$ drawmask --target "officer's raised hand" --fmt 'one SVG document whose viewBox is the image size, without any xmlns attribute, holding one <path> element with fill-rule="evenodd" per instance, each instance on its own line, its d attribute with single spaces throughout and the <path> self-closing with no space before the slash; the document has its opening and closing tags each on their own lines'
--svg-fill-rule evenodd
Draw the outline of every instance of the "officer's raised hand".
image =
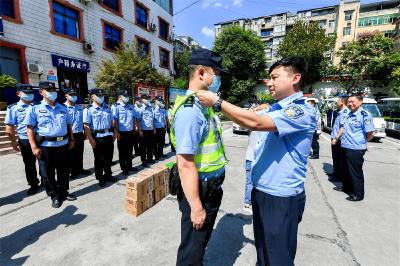
<svg viewBox="0 0 400 266">
<path fill-rule="evenodd" d="M 216 103 L 218 99 L 218 95 L 210 91 L 201 90 L 196 93 L 196 97 L 198 98 L 200 102 L 203 106 L 210 107 Z"/>
</svg>

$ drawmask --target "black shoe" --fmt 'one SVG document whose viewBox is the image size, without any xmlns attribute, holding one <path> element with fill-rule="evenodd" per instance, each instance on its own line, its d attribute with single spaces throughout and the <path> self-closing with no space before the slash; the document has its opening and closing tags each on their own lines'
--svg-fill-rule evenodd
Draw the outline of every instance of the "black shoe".
<svg viewBox="0 0 400 266">
<path fill-rule="evenodd" d="M 99 186 L 101 187 L 105 187 L 106 185 L 106 181 L 101 180 L 100 182 L 99 180 Z"/>
<path fill-rule="evenodd" d="M 69 193 L 65 196 L 64 195 L 64 200 L 71 201 L 73 201 L 78 200 L 76 199 L 78 198 L 73 195 Z"/>
<path fill-rule="evenodd" d="M 128 170 L 134 172 L 138 171 L 138 168 L 134 167 L 132 167 Z"/>
<path fill-rule="evenodd" d="M 130 173 L 126 170 L 124 170 L 122 171 L 123 175 L 128 176 L 129 174 Z"/>
<path fill-rule="evenodd" d="M 334 187 L 333 190 L 341 192 L 343 192 L 343 188 L 341 187 Z"/>
<path fill-rule="evenodd" d="M 353 195 L 348 197 L 347 196 L 346 200 L 351 201 L 361 201 L 364 199 Z"/>
<path fill-rule="evenodd" d="M 55 208 L 59 208 L 62 204 L 61 200 L 56 197 L 52 199 L 52 207 Z"/>
<path fill-rule="evenodd" d="M 111 182 L 114 183 L 118 181 L 118 179 L 114 177 L 110 176 L 106 177 L 105 176 L 105 181 Z"/>
<path fill-rule="evenodd" d="M 83 169 L 79 172 L 81 173 L 79 174 L 88 175 L 92 174 L 92 172 L 88 170 Z"/>
<path fill-rule="evenodd" d="M 326 173 L 326 175 L 331 176 L 335 176 L 335 173 L 333 172 L 331 173 Z"/>
<path fill-rule="evenodd" d="M 148 160 L 148 163 L 155 163 L 155 160 L 151 159 L 152 160 Z"/>
<path fill-rule="evenodd" d="M 77 178 L 77 175 L 73 174 L 71 174 L 70 177 L 71 180 L 73 180 Z"/>
<path fill-rule="evenodd" d="M 157 157 L 156 156 L 155 161 L 159 161 L 160 159 L 161 158 Z"/>
<path fill-rule="evenodd" d="M 39 186 L 30 186 L 32 187 L 28 189 L 27 194 L 29 195 L 33 195 L 37 193 L 39 189 Z"/>
<path fill-rule="evenodd" d="M 146 163 L 142 163 L 142 167 L 147 168 L 148 166 L 148 164 Z"/>
<path fill-rule="evenodd" d="M 166 158 L 167 156 L 163 154 L 164 155 L 159 156 L 162 158 Z"/>
<path fill-rule="evenodd" d="M 338 178 L 331 176 L 333 177 L 329 177 L 328 180 L 328 181 L 333 182 L 342 182 L 342 180 Z"/>
<path fill-rule="evenodd" d="M 313 159 L 319 159 L 319 155 L 312 155 L 308 158 Z"/>
</svg>

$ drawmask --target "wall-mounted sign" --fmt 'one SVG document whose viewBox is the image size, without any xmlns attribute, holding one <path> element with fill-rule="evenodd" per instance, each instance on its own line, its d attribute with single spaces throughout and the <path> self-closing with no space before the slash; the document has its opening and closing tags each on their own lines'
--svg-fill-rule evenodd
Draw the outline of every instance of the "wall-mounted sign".
<svg viewBox="0 0 400 266">
<path fill-rule="evenodd" d="M 53 75 L 47 75 L 47 81 L 57 81 L 57 76 Z"/>
<path fill-rule="evenodd" d="M 83 72 L 90 72 L 90 69 L 89 62 L 72 58 L 65 57 L 57 55 L 51 54 L 53 66 L 60 68 L 65 69 Z"/>
</svg>

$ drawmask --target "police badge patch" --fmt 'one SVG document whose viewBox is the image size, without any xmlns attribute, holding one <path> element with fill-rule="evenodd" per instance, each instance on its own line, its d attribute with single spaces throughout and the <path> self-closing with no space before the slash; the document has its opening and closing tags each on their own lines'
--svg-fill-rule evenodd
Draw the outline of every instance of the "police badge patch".
<svg viewBox="0 0 400 266">
<path fill-rule="evenodd" d="M 296 119 L 304 115 L 304 111 L 298 106 L 289 106 L 284 110 L 284 114 L 289 118 Z"/>
<path fill-rule="evenodd" d="M 371 120 L 372 119 L 368 118 L 364 120 L 364 124 L 366 125 L 370 125 L 371 124 Z"/>
</svg>

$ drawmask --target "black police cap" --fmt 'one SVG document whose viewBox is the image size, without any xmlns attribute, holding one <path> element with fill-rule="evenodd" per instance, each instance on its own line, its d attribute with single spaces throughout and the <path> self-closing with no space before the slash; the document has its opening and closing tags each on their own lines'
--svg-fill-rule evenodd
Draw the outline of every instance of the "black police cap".
<svg viewBox="0 0 400 266">
<path fill-rule="evenodd" d="M 64 93 L 70 95 L 77 95 L 77 93 L 74 89 L 70 88 L 72 89 L 64 89 Z"/>
<path fill-rule="evenodd" d="M 100 88 L 93 88 L 88 92 L 92 95 L 100 95 L 98 96 L 102 95 L 106 95 L 107 94 L 106 91 Z"/>
<path fill-rule="evenodd" d="M 39 88 L 47 90 L 47 89 L 56 90 L 55 83 L 47 81 L 40 81 L 39 84 Z"/>
<path fill-rule="evenodd" d="M 199 65 L 211 67 L 216 69 L 222 72 L 223 73 L 228 74 L 230 73 L 226 70 L 222 68 L 222 57 L 217 53 L 204 48 L 199 48 L 192 51 L 189 61 L 189 65 Z"/>
<path fill-rule="evenodd" d="M 154 99 L 161 102 L 164 102 L 164 99 L 160 96 L 158 96 Z"/>
<path fill-rule="evenodd" d="M 141 98 L 144 99 L 148 99 L 151 97 L 149 95 L 145 94 L 141 95 Z"/>
<path fill-rule="evenodd" d="M 25 93 L 33 93 L 33 86 L 29 84 L 17 84 L 16 87 L 17 92 L 21 91 Z"/>
<path fill-rule="evenodd" d="M 126 90 L 118 90 L 117 93 L 118 96 L 122 95 L 123 96 L 127 96 L 125 97 L 129 96 L 129 92 Z"/>
<path fill-rule="evenodd" d="M 134 98 L 136 101 L 141 100 L 141 97 L 139 96 L 137 96 Z"/>
</svg>

